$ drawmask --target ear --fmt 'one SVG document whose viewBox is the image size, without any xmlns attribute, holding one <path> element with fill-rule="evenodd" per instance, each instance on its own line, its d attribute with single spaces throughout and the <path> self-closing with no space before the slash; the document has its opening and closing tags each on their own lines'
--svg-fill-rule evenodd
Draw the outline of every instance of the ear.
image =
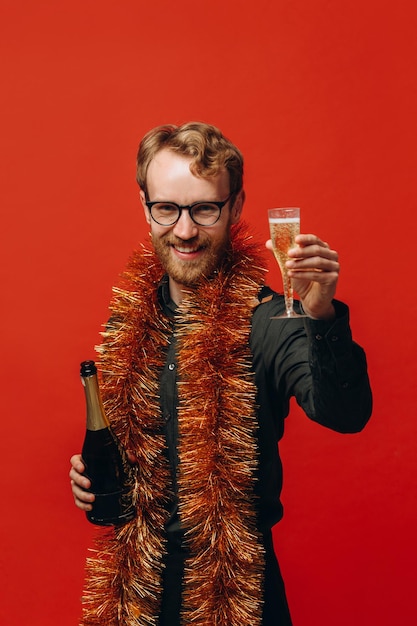
<svg viewBox="0 0 417 626">
<path fill-rule="evenodd" d="M 145 194 L 141 189 L 140 192 L 140 199 L 144 210 L 145 218 L 148 224 L 151 224 L 151 218 L 149 210 L 147 206 L 146 205 L 146 199 Z"/>
<path fill-rule="evenodd" d="M 237 194 L 235 201 L 231 210 L 231 223 L 236 224 L 240 219 L 243 208 L 244 200 L 245 202 L 245 193 L 243 189 Z"/>
</svg>

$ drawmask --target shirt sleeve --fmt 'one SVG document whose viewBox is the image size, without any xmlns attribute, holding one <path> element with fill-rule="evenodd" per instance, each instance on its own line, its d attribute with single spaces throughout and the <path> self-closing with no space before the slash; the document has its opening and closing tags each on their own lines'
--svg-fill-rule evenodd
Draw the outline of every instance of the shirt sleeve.
<svg viewBox="0 0 417 626">
<path fill-rule="evenodd" d="M 254 336 L 256 344 L 262 343 L 262 358 L 272 403 L 288 405 L 289 397 L 294 396 L 309 418 L 333 430 L 344 433 L 358 432 L 363 428 L 369 419 L 372 409 L 372 398 L 365 354 L 362 348 L 353 341 L 349 323 L 349 311 L 346 305 L 338 301 L 334 301 L 336 318 L 330 322 L 308 318 L 301 318 L 293 320 L 275 320 L 270 318 L 282 307 L 279 296 L 275 296 L 269 304 L 261 304 L 258 308 L 257 330 Z"/>
</svg>

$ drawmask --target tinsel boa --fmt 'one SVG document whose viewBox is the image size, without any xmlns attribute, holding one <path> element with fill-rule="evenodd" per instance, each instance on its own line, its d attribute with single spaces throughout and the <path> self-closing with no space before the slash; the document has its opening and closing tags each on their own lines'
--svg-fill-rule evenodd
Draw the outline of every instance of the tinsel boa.
<svg viewBox="0 0 417 626">
<path fill-rule="evenodd" d="M 198 287 L 186 293 L 175 320 L 178 352 L 179 395 L 179 490 L 180 516 L 191 555 L 185 566 L 182 623 L 202 626 L 258 626 L 261 622 L 264 557 L 262 539 L 257 530 L 254 487 L 258 456 L 256 437 L 256 392 L 248 343 L 251 318 L 258 291 L 264 280 L 263 260 L 244 226 L 233 227 L 231 249 L 215 276 L 201 281 Z M 156 626 L 158 621 L 164 549 L 164 526 L 169 495 L 170 472 L 164 449 L 158 383 L 168 339 L 172 331 L 172 322 L 162 314 L 157 298 L 157 290 L 163 271 L 154 252 L 145 248 L 135 253 L 123 277 L 123 284 L 114 290 L 111 321 L 107 327 L 100 350 L 103 394 L 106 410 L 116 434 L 125 448 L 134 451 L 138 461 L 134 471 L 134 495 L 138 517 L 122 527 L 100 532 L 95 550 L 88 562 L 82 626 Z"/>
</svg>

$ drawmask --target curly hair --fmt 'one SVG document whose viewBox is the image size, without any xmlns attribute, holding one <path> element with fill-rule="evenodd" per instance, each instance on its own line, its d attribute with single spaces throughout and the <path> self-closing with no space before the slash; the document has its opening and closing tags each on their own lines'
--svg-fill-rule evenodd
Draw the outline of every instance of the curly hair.
<svg viewBox="0 0 417 626">
<path fill-rule="evenodd" d="M 137 172 L 136 179 L 141 188 L 147 196 L 147 171 L 151 161 L 159 150 L 166 148 L 183 156 L 191 157 L 190 171 L 196 176 L 207 178 L 215 176 L 224 169 L 229 173 L 230 185 L 230 192 L 236 195 L 243 187 L 243 156 L 237 147 L 225 137 L 219 129 L 209 124 L 198 122 L 189 122 L 180 126 L 172 125 L 164 125 L 154 128 L 145 135 L 140 144 L 137 156 Z"/>
</svg>

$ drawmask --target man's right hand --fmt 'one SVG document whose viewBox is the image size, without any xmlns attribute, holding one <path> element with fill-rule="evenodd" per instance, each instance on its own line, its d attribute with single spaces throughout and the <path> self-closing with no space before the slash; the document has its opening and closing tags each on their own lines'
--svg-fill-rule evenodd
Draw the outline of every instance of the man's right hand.
<svg viewBox="0 0 417 626">
<path fill-rule="evenodd" d="M 77 507 L 84 511 L 92 511 L 92 504 L 95 499 L 95 495 L 85 490 L 90 488 L 91 484 L 88 478 L 83 475 L 85 468 L 80 453 L 71 457 L 70 461 L 71 465 L 71 469 L 69 473 L 69 476 L 71 480 L 71 487 L 75 503 Z"/>
</svg>

